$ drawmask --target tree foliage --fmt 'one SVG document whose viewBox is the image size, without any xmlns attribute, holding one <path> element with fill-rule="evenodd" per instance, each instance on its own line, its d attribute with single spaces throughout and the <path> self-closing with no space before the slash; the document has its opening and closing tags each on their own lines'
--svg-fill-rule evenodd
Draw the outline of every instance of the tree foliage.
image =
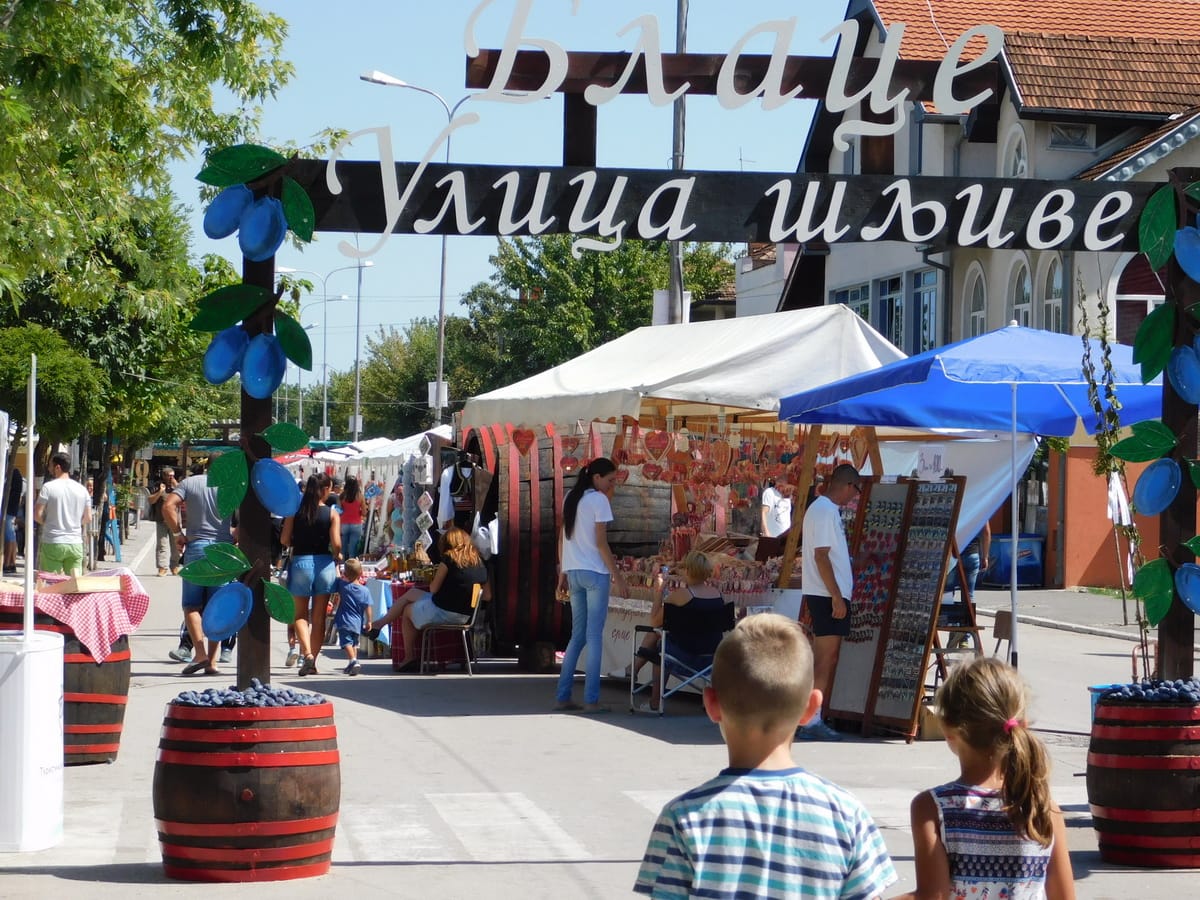
<svg viewBox="0 0 1200 900">
<path fill-rule="evenodd" d="M 0 22 L 0 70 L 6 74 L 0 92 L 0 268 L 0 292 L 16 302 L 21 284 L 35 278 L 47 296 L 70 303 L 116 292 L 122 274 L 108 254 L 128 257 L 136 254 L 120 225 L 130 219 L 139 197 L 169 197 L 166 162 L 203 146 L 222 147 L 245 138 L 257 125 L 259 102 L 272 95 L 292 70 L 278 56 L 286 31 L 284 22 L 243 0 L 23 0 L 7 4 L 7 14 Z M 214 84 L 231 93 L 236 103 L 228 112 L 217 112 L 213 102 Z"/>
<path fill-rule="evenodd" d="M 44 444 L 68 440 L 98 421 L 102 408 L 101 398 L 105 383 L 103 373 L 59 334 L 37 323 L 0 328 L 0 405 L 23 427 L 27 425 L 27 387 L 30 381 L 31 355 L 37 356 L 37 425 Z"/>
</svg>

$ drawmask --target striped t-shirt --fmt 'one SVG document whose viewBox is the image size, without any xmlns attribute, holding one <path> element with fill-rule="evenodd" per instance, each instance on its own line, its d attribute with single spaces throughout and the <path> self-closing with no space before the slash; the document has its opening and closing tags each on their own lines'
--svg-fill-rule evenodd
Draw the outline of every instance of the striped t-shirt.
<svg viewBox="0 0 1200 900">
<path fill-rule="evenodd" d="M 879 896 L 897 877 L 879 831 L 862 805 L 844 789 L 801 768 L 772 771 L 728 768 L 706 783 L 669 802 L 661 812 L 650 837 L 634 890 L 654 897 L 749 898 L 807 897 L 818 898 L 869 898 Z"/>
<path fill-rule="evenodd" d="M 1008 900 L 1040 900 L 1045 897 L 1045 886 L 1052 845 L 1045 847 L 1017 833 L 1007 813 L 1000 791 L 953 782 L 929 790 L 937 805 L 941 840 L 947 852 L 953 896 L 959 900 L 997 898 Z"/>
</svg>

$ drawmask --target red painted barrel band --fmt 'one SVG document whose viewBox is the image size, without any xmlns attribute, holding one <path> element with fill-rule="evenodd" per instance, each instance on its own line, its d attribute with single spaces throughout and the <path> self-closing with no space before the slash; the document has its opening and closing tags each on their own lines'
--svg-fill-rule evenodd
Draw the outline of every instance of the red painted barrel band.
<svg viewBox="0 0 1200 900">
<path fill-rule="evenodd" d="M 279 721 L 331 718 L 333 714 L 332 705 L 328 703 L 306 706 L 278 707 L 218 707 L 193 707 L 176 704 L 169 704 L 164 725 L 172 719 L 200 721 L 244 721 L 248 720 Z"/>
<path fill-rule="evenodd" d="M 208 729 L 202 730 L 191 727 L 182 727 L 164 726 L 161 733 L 163 739 L 185 742 L 204 743 L 248 743 L 271 742 L 293 742 L 336 739 L 337 733 L 336 728 L 333 724 L 324 726 L 306 726 L 298 728 L 266 728 Z"/>
<path fill-rule="evenodd" d="M 110 723 L 106 724 L 64 724 L 64 734 L 103 734 L 108 733 L 120 735 L 123 727 L 123 723 Z"/>
<path fill-rule="evenodd" d="M 297 834 L 334 828 L 338 819 L 338 812 L 324 816 L 302 819 L 271 821 L 220 823 L 195 823 L 155 820 L 157 831 L 176 837 L 246 836 L 250 835 L 275 836 Z"/>
<path fill-rule="evenodd" d="M 1162 727 L 1144 726 L 1118 726 L 1094 724 L 1091 733 L 1093 738 L 1112 740 L 1147 741 L 1200 741 L 1200 726 L 1166 726 Z"/>
<path fill-rule="evenodd" d="M 1087 759 L 1088 764 L 1104 768 L 1132 770 L 1200 770 L 1200 756 L 1162 757 L 1150 757 L 1114 754 L 1105 754 L 1089 752 Z"/>
<path fill-rule="evenodd" d="M 1106 721 L 1114 720 L 1132 722 L 1192 721 L 1200 722 L 1200 706 L 1186 706 L 1176 707 L 1144 705 L 1119 706 L 1107 704 L 1101 699 L 1096 712 L 1096 719 Z"/>
<path fill-rule="evenodd" d="M 126 705 L 129 698 L 125 695 L 114 695 L 106 694 L 66 692 L 62 695 L 65 702 L 106 704 L 111 705 Z"/>
<path fill-rule="evenodd" d="M 337 765 L 341 761 L 338 750 L 267 754 L 251 753 L 244 754 L 177 751 L 159 748 L 157 760 L 163 763 L 207 767 L 228 767 L 269 768 L 294 766 Z"/>
<path fill-rule="evenodd" d="M 1200 850 L 1200 835 L 1165 836 L 1161 835 L 1150 835 L 1119 833 L 1105 831 L 1101 839 L 1105 845 L 1110 846 L 1164 850 Z"/>
<path fill-rule="evenodd" d="M 1093 818 L 1100 818 L 1114 821 L 1148 823 L 1177 823 L 1200 822 L 1200 809 L 1159 810 L 1132 809 L 1100 806 L 1093 804 L 1090 807 Z"/>
<path fill-rule="evenodd" d="M 1149 852 L 1143 849 L 1126 851 L 1115 848 L 1103 848 L 1101 852 L 1102 858 L 1109 862 L 1141 868 L 1151 867 L 1166 868 L 1188 868 L 1195 867 L 1200 858 L 1195 854 L 1165 854 Z"/>
<path fill-rule="evenodd" d="M 214 882 L 262 882 L 317 877 L 327 874 L 330 868 L 330 861 L 326 861 L 302 866 L 280 866 L 261 869 L 216 869 L 209 867 L 191 867 L 174 865 L 164 862 L 164 873 L 167 877 L 179 880 Z"/>
<path fill-rule="evenodd" d="M 85 703 L 92 703 L 110 705 L 127 705 L 128 701 L 127 695 L 118 695 L 91 693 L 75 692 L 64 692 L 63 696 L 64 702 Z"/>
<path fill-rule="evenodd" d="M 117 662 L 127 661 L 131 659 L 131 652 L 127 650 L 112 653 L 102 661 L 98 661 L 90 653 L 78 653 L 64 654 L 64 662 L 74 664 L 92 664 L 99 665 Z"/>
<path fill-rule="evenodd" d="M 305 859 L 331 853 L 334 839 L 331 837 L 293 846 L 265 848 L 198 847 L 161 842 L 162 856 L 186 861 L 227 863 L 232 866 L 253 866 L 258 864 Z"/>
<path fill-rule="evenodd" d="M 67 756 L 76 755 L 115 753 L 119 751 L 120 746 L 119 741 L 117 743 L 103 744 L 66 744 L 64 747 L 64 752 Z"/>
</svg>

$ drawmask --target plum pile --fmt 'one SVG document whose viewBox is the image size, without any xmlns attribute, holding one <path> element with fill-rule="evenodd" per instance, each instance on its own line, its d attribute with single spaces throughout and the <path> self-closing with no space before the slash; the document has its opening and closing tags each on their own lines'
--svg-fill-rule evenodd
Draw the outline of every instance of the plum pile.
<svg viewBox="0 0 1200 900">
<path fill-rule="evenodd" d="M 1200 679 L 1194 678 L 1167 681 L 1159 680 L 1146 680 L 1141 682 L 1118 686 L 1114 686 L 1100 695 L 1100 699 L 1120 702 L 1177 703 L 1200 704 Z"/>
<path fill-rule="evenodd" d="M 288 707 L 317 705 L 327 701 L 322 695 L 265 685 L 257 678 L 253 678 L 249 689 L 242 691 L 232 688 L 221 689 L 209 688 L 202 691 L 184 691 L 170 702 L 175 705 L 198 707 L 225 708 L 248 707 Z"/>
</svg>

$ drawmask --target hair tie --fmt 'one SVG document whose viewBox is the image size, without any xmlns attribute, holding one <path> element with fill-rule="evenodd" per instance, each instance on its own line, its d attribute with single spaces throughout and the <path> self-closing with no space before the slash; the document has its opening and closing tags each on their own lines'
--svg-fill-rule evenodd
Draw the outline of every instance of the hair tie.
<svg viewBox="0 0 1200 900">
<path fill-rule="evenodd" d="M 1005 721 L 1003 728 L 1006 734 L 1010 734 L 1016 728 L 1022 725 L 1021 721 L 1015 717 L 1011 717 Z"/>
</svg>

